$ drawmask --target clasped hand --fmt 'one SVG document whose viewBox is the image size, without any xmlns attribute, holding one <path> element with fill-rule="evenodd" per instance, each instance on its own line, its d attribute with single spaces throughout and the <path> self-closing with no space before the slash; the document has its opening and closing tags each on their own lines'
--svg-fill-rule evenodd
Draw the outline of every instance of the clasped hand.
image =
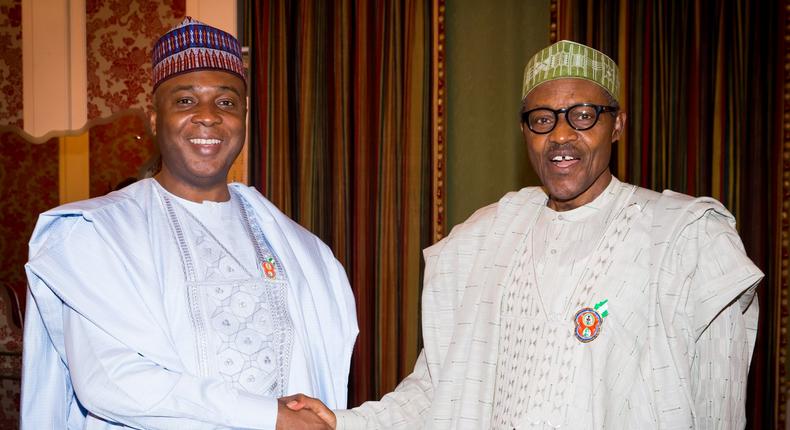
<svg viewBox="0 0 790 430">
<path fill-rule="evenodd" d="M 334 430 L 336 427 L 336 418 L 333 412 L 322 403 L 321 401 L 302 394 L 283 397 L 278 400 L 278 411 L 276 427 L 277 430 L 295 429 L 330 429 Z"/>
</svg>

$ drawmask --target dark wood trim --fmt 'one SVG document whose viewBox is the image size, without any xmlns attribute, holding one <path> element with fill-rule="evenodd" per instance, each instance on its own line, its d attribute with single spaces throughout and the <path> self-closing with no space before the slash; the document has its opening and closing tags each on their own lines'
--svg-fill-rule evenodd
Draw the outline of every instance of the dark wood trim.
<svg viewBox="0 0 790 430">
<path fill-rule="evenodd" d="M 785 428 L 788 422 L 787 418 L 788 389 L 790 385 L 790 376 L 787 371 L 789 342 L 788 324 L 790 323 L 790 292 L 787 287 L 790 283 L 790 222 L 790 44 L 785 40 L 790 34 L 790 0 L 784 0 L 780 12 L 782 14 L 780 31 L 782 35 L 779 42 L 782 66 L 778 79 L 782 89 L 781 116 L 777 122 L 778 134 L 781 138 L 781 162 L 777 178 L 779 182 L 777 200 L 777 229 L 779 236 L 774 264 L 779 268 L 773 287 L 777 300 L 773 304 L 776 317 L 775 328 L 777 346 L 775 352 L 775 389 L 776 397 L 775 428 Z"/>
<path fill-rule="evenodd" d="M 432 149 L 432 215 L 431 238 L 432 242 L 440 241 L 445 233 L 445 203 L 446 197 L 445 166 L 446 118 L 445 111 L 446 101 L 445 34 L 445 0 L 433 0 L 433 47 L 432 106 L 432 137 L 431 141 Z"/>
</svg>

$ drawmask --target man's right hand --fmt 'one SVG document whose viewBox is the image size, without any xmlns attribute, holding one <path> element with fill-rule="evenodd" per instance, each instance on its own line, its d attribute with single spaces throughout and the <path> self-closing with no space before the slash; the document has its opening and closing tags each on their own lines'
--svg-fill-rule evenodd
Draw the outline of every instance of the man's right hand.
<svg viewBox="0 0 790 430">
<path fill-rule="evenodd" d="M 289 403 L 293 403 L 298 401 L 298 396 L 291 396 L 278 399 L 278 411 L 276 425 L 276 430 L 302 429 L 311 430 L 319 430 L 334 429 L 334 425 L 330 426 L 321 416 L 308 407 L 300 407 L 296 409 L 286 406 Z M 308 399 L 315 400 L 305 396 L 302 396 Z M 319 403 L 324 404 L 315 399 Z"/>
<path fill-rule="evenodd" d="M 334 413 L 319 400 L 302 394 L 299 394 L 282 398 L 279 401 L 283 401 L 289 410 L 298 412 L 314 414 L 322 420 L 330 429 L 334 430 L 336 427 L 336 418 Z"/>
</svg>

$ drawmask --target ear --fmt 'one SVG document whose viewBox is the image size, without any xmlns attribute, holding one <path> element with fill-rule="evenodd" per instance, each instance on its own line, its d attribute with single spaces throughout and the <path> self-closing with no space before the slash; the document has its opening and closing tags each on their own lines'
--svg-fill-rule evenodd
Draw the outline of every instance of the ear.
<svg viewBox="0 0 790 430">
<path fill-rule="evenodd" d="M 623 132 L 624 131 L 627 118 L 627 114 L 621 110 L 617 115 L 615 119 L 614 129 L 613 127 L 611 142 L 614 142 L 618 140 Z"/>
<path fill-rule="evenodd" d="M 156 136 L 156 132 L 157 132 L 156 126 L 157 112 L 155 107 L 154 107 L 149 114 L 149 123 L 150 129 L 153 135 Z"/>
</svg>

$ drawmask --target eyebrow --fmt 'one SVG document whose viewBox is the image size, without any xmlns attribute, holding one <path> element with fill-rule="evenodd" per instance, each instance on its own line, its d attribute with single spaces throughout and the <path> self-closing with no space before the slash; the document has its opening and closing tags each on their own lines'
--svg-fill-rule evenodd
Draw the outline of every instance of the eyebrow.
<svg viewBox="0 0 790 430">
<path fill-rule="evenodd" d="M 194 91 L 197 87 L 193 85 L 179 85 L 171 89 L 171 93 L 182 91 Z M 235 87 L 226 85 L 221 85 L 217 87 L 221 90 L 229 91 L 235 94 L 241 98 L 241 93 Z"/>
</svg>

